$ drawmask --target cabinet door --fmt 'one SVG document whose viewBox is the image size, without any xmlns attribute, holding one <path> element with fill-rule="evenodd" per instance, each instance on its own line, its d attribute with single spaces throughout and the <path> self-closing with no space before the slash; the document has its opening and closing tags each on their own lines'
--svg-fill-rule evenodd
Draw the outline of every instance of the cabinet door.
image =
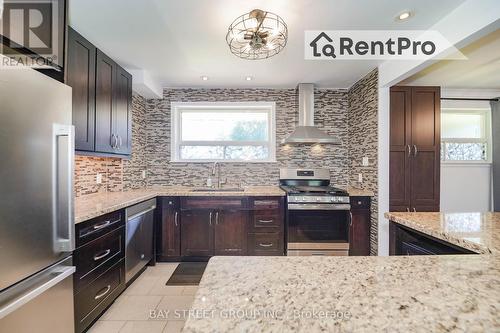
<svg viewBox="0 0 500 333">
<path fill-rule="evenodd" d="M 415 209 L 418 211 L 439 211 L 440 197 L 440 91 L 440 87 L 412 87 L 411 140 L 412 147 L 411 168 L 412 177 L 411 182 L 411 210 Z"/>
<path fill-rule="evenodd" d="M 411 132 L 411 87 L 392 87 L 390 93 L 390 188 L 390 211 L 404 211 L 410 208 L 411 195 L 410 188 L 411 176 L 410 178 Z"/>
<path fill-rule="evenodd" d="M 240 210 L 225 210 L 215 211 L 215 229 L 214 233 L 215 237 L 215 245 L 214 249 L 215 255 L 245 255 L 247 251 L 247 233 L 246 229 L 248 212 Z"/>
<path fill-rule="evenodd" d="M 349 243 L 349 256 L 366 256 L 370 255 L 370 210 L 352 210 L 352 220 L 350 228 Z"/>
<path fill-rule="evenodd" d="M 213 245 L 214 241 L 213 232 L 212 221 L 214 214 L 212 210 L 183 210 L 181 213 L 181 256 L 209 256 L 213 255 Z"/>
<path fill-rule="evenodd" d="M 131 150 L 131 144 L 132 102 L 132 76 L 117 64 L 116 69 L 116 75 L 114 91 L 114 108 L 113 119 L 114 133 L 117 137 L 117 142 L 116 153 L 123 154 L 130 154 Z"/>
<path fill-rule="evenodd" d="M 96 120 L 95 143 L 95 151 L 100 152 L 115 153 L 116 139 L 113 130 L 113 118 L 114 104 L 113 91 L 115 84 L 116 74 L 115 76 L 116 65 L 112 59 L 111 59 L 99 50 L 97 50 L 96 63 Z"/>
<path fill-rule="evenodd" d="M 75 150 L 94 151 L 95 119 L 95 74 L 96 48 L 88 41 L 71 28 L 68 29 L 67 84 L 72 87 L 72 112 L 73 124 L 75 127 Z"/>
<path fill-rule="evenodd" d="M 178 198 L 162 198 L 161 201 L 160 233 L 159 252 L 160 256 L 180 256 L 180 219 L 178 205 Z"/>
</svg>

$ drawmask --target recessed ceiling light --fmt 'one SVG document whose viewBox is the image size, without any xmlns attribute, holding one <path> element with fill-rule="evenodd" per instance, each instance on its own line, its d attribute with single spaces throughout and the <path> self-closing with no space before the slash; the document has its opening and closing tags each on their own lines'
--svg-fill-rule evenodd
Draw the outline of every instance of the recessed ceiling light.
<svg viewBox="0 0 500 333">
<path fill-rule="evenodd" d="M 245 79 L 246 81 L 250 81 L 254 79 L 253 78 L 252 76 L 246 76 Z"/>
<path fill-rule="evenodd" d="M 409 11 L 405 11 L 401 13 L 397 16 L 397 20 L 401 20 L 399 21 L 405 20 L 411 17 L 412 15 L 413 14 Z"/>
<path fill-rule="evenodd" d="M 209 77 L 207 76 L 201 76 L 201 79 L 204 81 L 208 81 L 209 79 Z"/>
</svg>

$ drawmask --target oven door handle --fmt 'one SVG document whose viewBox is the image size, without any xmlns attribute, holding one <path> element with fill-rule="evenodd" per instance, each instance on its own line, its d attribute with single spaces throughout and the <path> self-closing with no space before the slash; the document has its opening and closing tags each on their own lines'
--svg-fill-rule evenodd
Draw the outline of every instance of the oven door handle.
<svg viewBox="0 0 500 333">
<path fill-rule="evenodd" d="M 288 210 L 324 210 L 343 211 L 350 211 L 351 207 L 350 204 L 294 204 L 290 203 L 289 205 L 288 203 Z"/>
</svg>

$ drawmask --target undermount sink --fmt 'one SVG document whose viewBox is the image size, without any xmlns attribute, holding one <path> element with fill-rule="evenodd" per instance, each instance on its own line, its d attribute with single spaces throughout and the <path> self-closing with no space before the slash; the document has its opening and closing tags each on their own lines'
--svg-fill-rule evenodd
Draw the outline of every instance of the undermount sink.
<svg viewBox="0 0 500 333">
<path fill-rule="evenodd" d="M 227 187 L 229 188 L 199 188 L 191 189 L 191 192 L 243 192 L 245 191 L 244 188 L 231 188 Z"/>
</svg>

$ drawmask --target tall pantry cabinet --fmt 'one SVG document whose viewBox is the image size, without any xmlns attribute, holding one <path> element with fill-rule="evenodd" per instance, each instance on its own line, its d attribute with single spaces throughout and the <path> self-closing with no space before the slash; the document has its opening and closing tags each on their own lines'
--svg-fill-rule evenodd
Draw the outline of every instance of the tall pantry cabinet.
<svg viewBox="0 0 500 333">
<path fill-rule="evenodd" d="M 440 87 L 428 87 L 393 86 L 390 92 L 390 211 L 439 211 L 440 199 Z"/>
</svg>

